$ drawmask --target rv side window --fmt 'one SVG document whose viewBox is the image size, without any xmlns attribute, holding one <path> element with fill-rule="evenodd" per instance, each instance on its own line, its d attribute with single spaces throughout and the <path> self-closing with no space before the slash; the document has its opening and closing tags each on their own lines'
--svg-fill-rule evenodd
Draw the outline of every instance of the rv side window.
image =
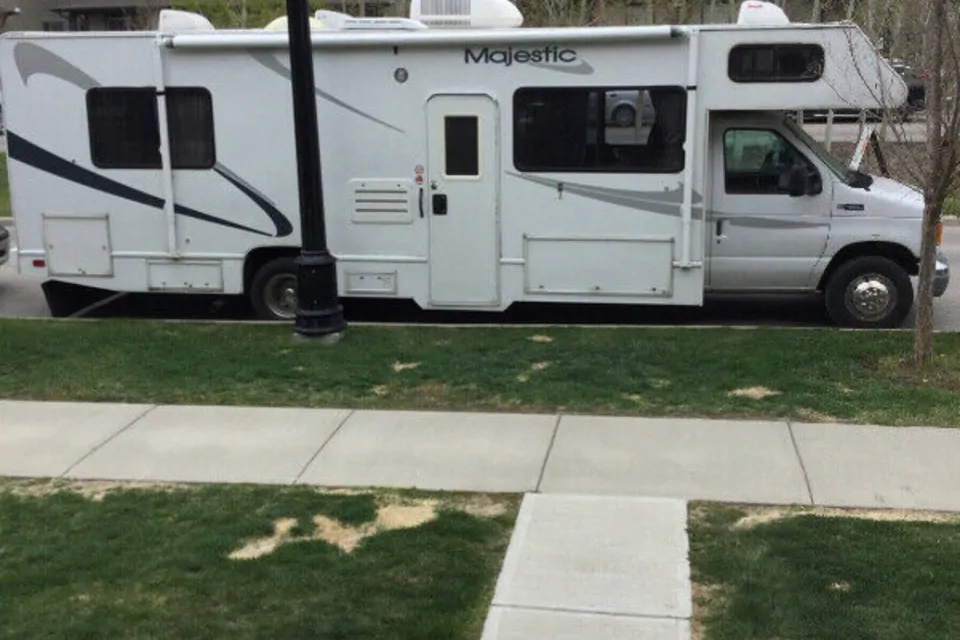
<svg viewBox="0 0 960 640">
<path fill-rule="evenodd" d="M 518 170 L 530 172 L 594 172 L 679 173 L 684 169 L 684 146 L 686 130 L 686 91 L 681 87 L 601 87 L 597 88 L 522 88 L 514 94 L 514 164 Z"/>
<path fill-rule="evenodd" d="M 728 60 L 728 76 L 736 83 L 793 82 L 814 82 L 822 77 L 825 61 L 824 49 L 818 45 L 790 44 L 761 44 L 759 45 L 737 45 L 731 50 Z"/>
<path fill-rule="evenodd" d="M 155 89 L 141 89 L 97 88 L 87 92 L 87 102 L 92 160 L 96 167 L 111 169 L 151 169 L 160 167 L 158 118 Z"/>
<path fill-rule="evenodd" d="M 475 116 L 468 116 L 459 115 L 445 117 L 444 143 L 445 147 L 445 176 L 466 177 L 474 177 L 479 176 L 479 118 Z"/>
<path fill-rule="evenodd" d="M 212 98 L 208 90 L 201 88 L 168 88 L 166 92 L 167 98 L 168 126 L 170 139 L 171 161 L 174 169 L 211 169 L 216 162 Z"/>
<path fill-rule="evenodd" d="M 756 129 L 730 129 L 725 132 L 724 139 L 725 188 L 727 194 L 778 194 L 785 195 L 789 193 L 789 186 L 786 182 L 787 173 L 793 168 L 800 166 L 811 168 L 811 163 L 800 151 L 774 130 Z"/>
<path fill-rule="evenodd" d="M 107 169 L 161 169 L 159 122 L 155 88 L 146 88 L 95 88 L 87 92 L 87 104 L 92 160 L 95 166 Z M 212 100 L 208 91 L 201 88 L 168 88 L 166 94 L 167 118 L 170 139 L 171 161 L 173 169 L 209 169 L 215 164 L 215 157 Z"/>
</svg>

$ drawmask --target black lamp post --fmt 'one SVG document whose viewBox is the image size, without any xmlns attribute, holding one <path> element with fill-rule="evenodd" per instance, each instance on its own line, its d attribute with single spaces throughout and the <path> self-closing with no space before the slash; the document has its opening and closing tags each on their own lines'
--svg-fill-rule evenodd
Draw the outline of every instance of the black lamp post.
<svg viewBox="0 0 960 640">
<path fill-rule="evenodd" d="M 339 301 L 335 258 L 327 250 L 322 188 L 313 58 L 308 0 L 286 0 L 287 10 L 298 178 L 301 228 L 301 253 L 297 260 L 298 268 L 298 305 L 294 330 L 303 337 L 322 337 L 341 333 L 346 327 L 342 307 Z"/>
</svg>

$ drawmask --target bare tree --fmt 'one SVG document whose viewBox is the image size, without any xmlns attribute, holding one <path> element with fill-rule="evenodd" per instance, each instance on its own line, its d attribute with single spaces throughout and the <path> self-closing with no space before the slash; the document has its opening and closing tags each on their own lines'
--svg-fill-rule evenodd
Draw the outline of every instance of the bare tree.
<svg viewBox="0 0 960 640">
<path fill-rule="evenodd" d="M 927 23 L 924 61 L 930 75 L 926 123 L 928 166 L 923 188 L 925 203 L 914 354 L 916 364 L 923 364 L 933 359 L 933 304 L 932 287 L 935 265 L 937 244 L 943 209 L 946 199 L 956 186 L 958 170 L 960 165 L 960 103 L 957 93 L 960 76 L 960 62 L 954 30 L 958 25 L 956 5 L 948 7 L 946 0 L 929 0 L 930 4 Z"/>
</svg>

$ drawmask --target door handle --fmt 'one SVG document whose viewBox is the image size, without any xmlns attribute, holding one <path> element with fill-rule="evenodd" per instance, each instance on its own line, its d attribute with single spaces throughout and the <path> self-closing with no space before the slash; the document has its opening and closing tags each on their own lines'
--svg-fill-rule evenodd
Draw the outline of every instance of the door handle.
<svg viewBox="0 0 960 640">
<path fill-rule="evenodd" d="M 723 232 L 724 225 L 725 219 L 718 219 L 716 222 L 716 230 L 715 234 L 717 242 L 721 242 L 724 237 Z"/>
<path fill-rule="evenodd" d="M 424 218 L 424 189 L 421 187 L 419 190 L 419 210 L 420 218 Z"/>
</svg>

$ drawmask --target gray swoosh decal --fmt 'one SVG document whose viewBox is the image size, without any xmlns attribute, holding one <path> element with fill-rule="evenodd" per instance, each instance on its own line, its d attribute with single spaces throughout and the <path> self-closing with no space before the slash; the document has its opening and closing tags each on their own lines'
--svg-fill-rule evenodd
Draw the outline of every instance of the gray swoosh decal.
<svg viewBox="0 0 960 640">
<path fill-rule="evenodd" d="M 569 193 L 590 199 L 648 212 L 671 216 L 680 216 L 683 195 L 681 186 L 674 190 L 660 191 L 636 191 L 603 187 L 520 174 L 507 171 L 508 175 L 556 190 L 558 183 L 563 183 L 563 193 Z M 702 219 L 702 206 L 693 206 L 693 219 Z M 695 205 L 702 202 L 702 196 L 694 191 L 693 200 Z"/>
<path fill-rule="evenodd" d="M 785 230 L 794 229 L 804 229 L 830 226 L 828 221 L 821 222 L 817 221 L 811 222 L 770 217 L 735 216 L 731 217 L 721 213 L 715 212 L 711 216 L 724 218 L 733 226 L 758 229 Z"/>
<path fill-rule="evenodd" d="M 83 90 L 99 87 L 100 83 L 78 68 L 61 57 L 35 44 L 27 42 L 16 43 L 13 54 L 14 60 L 23 82 L 25 86 L 31 76 L 39 74 L 50 75 L 78 87 Z"/>
<path fill-rule="evenodd" d="M 540 63 L 536 63 L 532 62 L 527 64 L 532 66 L 544 69 L 580 75 L 588 75 L 593 73 L 594 71 L 593 67 L 586 61 L 581 61 L 578 65 L 563 64 L 563 65 Z"/>
<path fill-rule="evenodd" d="M 315 92 L 318 97 L 334 104 L 364 118 L 391 129 L 400 133 L 404 133 L 403 130 L 397 127 L 361 110 L 320 89 L 315 87 Z M 286 79 L 291 81 L 291 73 L 272 53 L 267 53 L 250 51 L 249 54 L 264 67 Z"/>
</svg>

